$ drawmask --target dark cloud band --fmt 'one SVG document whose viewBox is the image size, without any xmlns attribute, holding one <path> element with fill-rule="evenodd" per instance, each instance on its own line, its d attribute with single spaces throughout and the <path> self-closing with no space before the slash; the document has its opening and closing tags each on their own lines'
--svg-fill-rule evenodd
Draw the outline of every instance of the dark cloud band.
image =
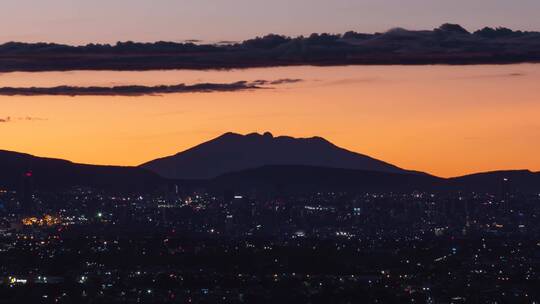
<svg viewBox="0 0 540 304">
<path fill-rule="evenodd" d="M 288 83 L 295 83 L 301 81 L 300 79 L 281 79 L 272 81 L 264 80 L 257 80 L 252 82 L 244 81 L 240 81 L 232 83 L 204 83 L 189 85 L 182 84 L 174 85 L 145 86 L 137 85 L 104 87 L 96 86 L 87 87 L 71 86 L 41 87 L 0 87 L 0 96 L 34 96 L 45 95 L 68 96 L 132 96 L 155 95 L 177 93 L 193 93 L 216 92 L 228 92 L 272 88 L 268 85 L 278 85 Z"/>
<path fill-rule="evenodd" d="M 485 28 L 472 33 L 457 24 L 445 24 L 436 29 L 415 31 L 398 28 L 382 33 L 367 34 L 351 31 L 341 34 L 313 34 L 308 36 L 290 37 L 273 34 L 244 41 L 240 43 L 228 42 L 213 44 L 201 44 L 197 41 L 190 41 L 182 43 L 168 42 L 142 43 L 132 42 L 120 42 L 114 45 L 104 44 L 90 44 L 83 46 L 74 46 L 50 43 L 21 43 L 13 42 L 0 45 L 0 71 L 55 71 L 78 70 L 141 70 L 164 69 L 221 69 L 301 65 L 351 65 L 374 64 L 473 64 L 496 63 L 540 62 L 540 32 L 515 31 L 507 28 Z"/>
</svg>

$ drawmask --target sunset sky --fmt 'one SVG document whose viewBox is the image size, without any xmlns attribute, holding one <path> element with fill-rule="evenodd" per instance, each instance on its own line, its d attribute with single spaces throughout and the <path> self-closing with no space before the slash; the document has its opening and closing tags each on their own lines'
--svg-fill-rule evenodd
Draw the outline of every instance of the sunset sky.
<svg viewBox="0 0 540 304">
<path fill-rule="evenodd" d="M 7 86 L 27 86 L 139 84 L 164 84 L 208 82 L 222 83 L 242 80 L 300 78 L 303 82 L 276 86 L 272 89 L 232 92 L 174 94 L 158 96 L 126 97 L 89 96 L 69 97 L 47 96 L 15 97 L 0 96 L 0 118 L 10 116 L 12 121 L 0 124 L 1 148 L 95 164 L 137 165 L 155 158 L 174 154 L 229 131 L 244 133 L 269 131 L 275 134 L 301 137 L 322 136 L 342 147 L 372 156 L 405 168 L 425 171 L 442 176 L 452 176 L 475 172 L 502 169 L 523 169 L 540 170 L 540 102 L 540 69 L 534 64 L 500 66 L 373 66 L 272 68 L 225 71 L 73 72 L 11 73 L 0 75 L 0 81 Z"/>
<path fill-rule="evenodd" d="M 155 158 L 173 154 L 230 131 L 242 133 L 271 131 L 275 134 L 301 137 L 322 136 L 342 147 L 383 160 L 404 168 L 424 171 L 441 176 L 453 176 L 482 171 L 505 169 L 523 169 L 540 170 L 540 90 L 540 69 L 536 63 L 500 66 L 376 66 L 300 67 L 215 71 L 150 71 L 142 72 L 84 71 L 0 74 L 0 87 L 46 87 L 62 85 L 83 86 L 190 84 L 205 82 L 226 83 L 258 80 L 299 79 L 303 82 L 277 85 L 270 89 L 235 92 L 193 93 L 135 97 L 112 96 L 41 96 L 21 97 L 0 96 L 0 148 L 92 164 L 137 165 Z M 487 26 L 502 26 L 524 30 L 540 30 L 540 0 L 509 1 L 505 0 L 449 1 L 417 0 L 356 0 L 277 0 L 271 1 L 237 0 L 220 1 L 198 0 L 122 0 L 110 1 L 54 0 L 3 0 L 0 12 L 0 41 L 41 41 L 78 44 L 93 42 L 113 43 L 119 40 L 145 41 L 199 39 L 206 41 L 240 40 L 269 33 L 297 35 L 319 32 L 343 32 L 349 30 L 364 32 L 382 31 L 398 26 L 413 29 L 432 29 L 445 22 L 458 23 L 471 30 Z"/>
<path fill-rule="evenodd" d="M 472 30 L 487 26 L 504 26 L 516 29 L 529 30 L 540 30 L 540 1 L 534 0 L 509 1 L 505 0 L 459 0 L 449 1 L 427 0 L 331 0 L 226 0 L 160 0 L 156 1 L 140 0 L 56 0 L 52 1 L 32 0 L 3 0 L 0 12 L 0 41 L 44 41 L 81 44 L 92 42 L 115 42 L 119 40 L 135 40 L 140 41 L 200 39 L 206 41 L 239 40 L 269 33 L 276 33 L 292 35 L 307 34 L 314 32 L 341 32 L 352 30 L 368 32 L 383 31 L 397 26 L 415 29 L 431 29 L 445 22 L 459 23 Z"/>
</svg>

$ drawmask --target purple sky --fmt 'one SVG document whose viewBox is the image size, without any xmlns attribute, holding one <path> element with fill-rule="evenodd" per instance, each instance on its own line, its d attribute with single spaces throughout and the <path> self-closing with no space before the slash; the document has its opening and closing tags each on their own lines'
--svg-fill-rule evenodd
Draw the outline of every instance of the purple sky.
<svg viewBox="0 0 540 304">
<path fill-rule="evenodd" d="M 540 1 L 536 0 L 456 0 L 450 1 L 424 0 L 243 0 L 52 0 L 3 0 L 0 12 L 0 42 L 11 41 L 50 41 L 79 44 L 90 42 L 114 42 L 120 40 L 136 40 L 140 41 L 200 39 L 208 41 L 237 40 L 273 32 L 291 35 L 307 34 L 313 32 L 343 32 L 350 29 L 364 32 L 382 31 L 398 26 L 413 29 L 430 29 L 446 22 L 459 23 L 472 30 L 485 26 L 502 26 L 527 30 L 540 30 Z"/>
</svg>

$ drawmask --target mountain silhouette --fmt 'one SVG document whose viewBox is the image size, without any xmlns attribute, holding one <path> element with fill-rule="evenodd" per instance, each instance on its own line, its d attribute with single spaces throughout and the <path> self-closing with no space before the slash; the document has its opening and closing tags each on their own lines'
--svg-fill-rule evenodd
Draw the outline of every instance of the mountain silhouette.
<svg viewBox="0 0 540 304">
<path fill-rule="evenodd" d="M 137 191 L 148 190 L 164 183 L 163 179 L 156 174 L 141 168 L 133 167 L 105 166 L 79 164 L 59 159 L 37 157 L 32 155 L 8 151 L 0 150 L 0 186 L 16 189 L 23 183 L 23 179 L 30 179 L 35 188 L 44 189 L 56 189 L 77 186 L 86 186 L 109 190 L 132 191 Z"/>
<path fill-rule="evenodd" d="M 172 179 L 164 178 L 144 168 L 79 164 L 64 160 L 38 157 L 27 154 L 0 150 L 0 188 L 17 189 L 30 182 L 35 189 L 48 190 L 56 190 L 79 186 L 84 186 L 104 190 L 130 192 L 160 191 L 176 184 L 185 189 L 204 189 L 213 192 L 232 191 L 250 191 L 270 193 L 303 193 L 316 191 L 385 192 L 431 191 L 436 192 L 455 191 L 497 193 L 509 192 L 516 193 L 540 193 L 540 172 L 533 172 L 526 170 L 495 171 L 450 178 L 442 178 L 413 171 L 406 171 L 374 159 L 338 148 L 320 138 L 298 139 L 287 137 L 272 138 L 270 134 L 252 134 L 244 136 L 230 133 L 200 146 L 209 144 L 221 146 L 221 142 L 235 143 L 247 141 L 272 141 L 299 142 L 309 147 L 321 145 L 328 146 L 337 151 L 333 151 L 330 156 L 342 154 L 356 156 L 377 168 L 382 170 L 365 170 L 304 165 L 266 165 L 224 173 L 216 177 L 205 179 Z M 209 154 L 208 163 L 205 167 L 211 169 L 213 154 Z M 223 165 L 220 170 L 231 168 Z M 294 153 L 300 153 L 303 148 Z M 329 159 L 328 164 L 334 164 Z M 199 146 L 192 149 L 198 150 Z"/>
<path fill-rule="evenodd" d="M 242 192 L 262 192 L 307 193 L 323 191 L 370 192 L 402 192 L 421 191 L 444 192 L 469 192 L 500 193 L 506 192 L 517 193 L 540 193 L 540 173 L 523 170 L 495 171 L 450 178 L 442 178 L 426 174 L 381 172 L 361 170 L 302 166 L 263 166 L 263 167 L 225 174 L 206 182 L 209 188 L 217 190 L 232 190 Z"/>
<path fill-rule="evenodd" d="M 231 190 L 243 192 L 266 192 L 307 193 L 323 191 L 384 192 L 426 190 L 438 189 L 445 185 L 445 179 L 425 174 L 400 173 L 321 167 L 276 165 L 278 166 L 265 166 L 258 168 L 224 174 L 208 182 L 209 187 L 216 190 Z"/>
<path fill-rule="evenodd" d="M 505 170 L 503 171 L 496 171 L 477 173 L 458 177 L 450 178 L 445 180 L 445 187 L 453 190 L 468 191 L 478 191 L 495 192 L 499 193 L 508 191 L 512 192 L 533 193 L 540 193 L 540 172 L 533 172 L 529 170 Z"/>
<path fill-rule="evenodd" d="M 223 174 L 272 165 L 291 165 L 321 167 L 350 169 L 396 173 L 414 173 L 390 164 L 358 153 L 352 152 L 336 146 L 321 137 L 301 138 L 295 138 L 286 136 L 274 137 L 271 133 L 267 132 L 263 134 L 253 133 L 246 135 L 242 135 L 234 133 L 227 133 L 214 139 L 172 156 L 153 160 L 140 166 L 167 178 L 178 179 L 211 179 Z"/>
</svg>

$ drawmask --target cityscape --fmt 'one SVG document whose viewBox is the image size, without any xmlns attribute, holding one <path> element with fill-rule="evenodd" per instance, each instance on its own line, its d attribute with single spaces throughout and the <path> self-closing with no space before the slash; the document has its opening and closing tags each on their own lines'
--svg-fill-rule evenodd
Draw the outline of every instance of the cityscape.
<svg viewBox="0 0 540 304">
<path fill-rule="evenodd" d="M 20 174 L 18 187 L 0 189 L 0 257 L 4 262 L 0 269 L 0 294 L 2 299 L 16 299 L 24 302 L 75 303 L 272 303 L 277 301 L 313 303 L 350 303 L 360 299 L 374 303 L 535 303 L 540 296 L 537 288 L 540 278 L 540 192 L 521 192 L 511 178 L 512 172 L 501 173 L 492 189 L 480 191 L 435 190 L 429 191 L 368 191 L 358 190 L 336 191 L 313 191 L 300 188 L 273 190 L 263 187 L 217 190 L 209 184 L 170 180 L 150 191 L 105 190 L 94 187 L 71 186 L 58 190 L 38 187 L 40 171 Z"/>
<path fill-rule="evenodd" d="M 540 1 L 468 0 L 273 0 L 269 1 L 25 0 L 3 0 L 0 9 L 0 304 L 216 303 L 231 304 L 353 304 L 357 303 L 480 304 L 540 304 L 540 17 Z"/>
</svg>

